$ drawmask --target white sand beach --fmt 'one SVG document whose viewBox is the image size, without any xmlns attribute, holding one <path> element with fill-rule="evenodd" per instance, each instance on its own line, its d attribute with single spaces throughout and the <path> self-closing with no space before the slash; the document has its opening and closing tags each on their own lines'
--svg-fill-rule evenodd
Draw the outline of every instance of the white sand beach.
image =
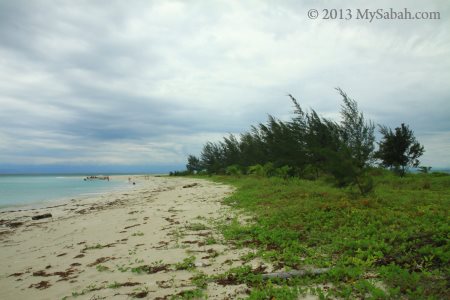
<svg viewBox="0 0 450 300">
<path fill-rule="evenodd" d="M 1 212 L 0 217 L 0 299 L 110 299 L 129 299 L 133 297 L 149 299 L 169 299 L 173 296 L 197 288 L 190 279 L 200 271 L 209 275 L 222 273 L 232 267 L 242 265 L 240 257 L 250 249 L 235 249 L 223 242 L 223 237 L 213 229 L 213 222 L 232 218 L 231 212 L 220 201 L 232 192 L 232 188 L 200 179 L 134 176 L 133 180 L 137 183 L 130 190 L 111 193 L 88 199 L 75 199 L 49 207 L 32 210 Z M 244 297 L 248 288 L 244 285 L 221 285 L 210 281 L 205 291 L 209 299 L 232 299 Z M 192 256 L 196 257 L 191 270 L 180 270 L 183 260 Z M 51 212 L 52 217 L 32 221 L 32 216 Z M 260 262 L 250 261 L 256 267 Z"/>
</svg>

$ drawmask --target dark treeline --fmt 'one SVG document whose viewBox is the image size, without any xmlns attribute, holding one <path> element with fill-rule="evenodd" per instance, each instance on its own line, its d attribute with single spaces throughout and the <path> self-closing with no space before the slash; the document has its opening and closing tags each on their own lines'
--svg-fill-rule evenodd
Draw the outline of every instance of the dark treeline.
<svg viewBox="0 0 450 300">
<path fill-rule="evenodd" d="M 237 175 L 242 174 L 253 174 L 263 176 L 278 176 L 285 177 L 294 176 L 310 179 L 315 179 L 323 175 L 328 175 L 334 179 L 336 185 L 342 187 L 352 185 L 357 187 L 363 195 L 372 189 L 372 181 L 368 173 L 378 157 L 383 166 L 390 168 L 402 175 L 408 166 L 418 167 L 419 163 L 418 158 L 424 151 L 422 146 L 415 140 L 412 132 L 406 125 L 402 124 L 402 130 L 396 127 L 397 136 L 385 126 L 380 126 L 381 132 L 384 136 L 379 145 L 379 151 L 375 151 L 375 123 L 365 119 L 363 113 L 359 111 L 357 102 L 348 97 L 346 93 L 339 88 L 337 89 L 343 100 L 340 111 L 341 121 L 337 122 L 320 116 L 315 110 L 305 111 L 293 96 L 289 95 L 295 107 L 294 116 L 290 121 L 284 122 L 269 115 L 267 123 L 254 126 L 247 132 L 243 133 L 238 137 L 231 135 L 225 137 L 219 142 L 206 142 L 199 157 L 189 154 L 186 173 L 229 174 Z M 175 176 L 181 172 L 171 173 Z"/>
</svg>

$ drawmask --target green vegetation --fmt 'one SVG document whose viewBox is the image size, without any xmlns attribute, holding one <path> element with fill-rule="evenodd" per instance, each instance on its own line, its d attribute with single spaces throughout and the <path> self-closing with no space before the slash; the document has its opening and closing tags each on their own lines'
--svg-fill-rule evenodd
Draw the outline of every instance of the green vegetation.
<svg viewBox="0 0 450 300">
<path fill-rule="evenodd" d="M 185 290 L 178 293 L 178 294 L 171 297 L 172 300 L 177 299 L 184 299 L 188 300 L 195 299 L 206 299 L 207 297 L 206 298 L 204 291 L 200 288 L 196 288 L 198 289 L 189 290 Z"/>
<path fill-rule="evenodd" d="M 144 234 L 145 233 L 139 231 L 137 232 L 132 234 L 132 236 L 143 236 Z"/>
<path fill-rule="evenodd" d="M 201 223 L 192 223 L 186 226 L 186 227 L 188 230 L 197 231 L 210 229 L 207 226 Z"/>
<path fill-rule="evenodd" d="M 176 263 L 174 266 L 176 270 L 186 270 L 191 271 L 195 269 L 196 268 L 195 264 L 195 260 L 196 260 L 195 256 L 189 256 L 182 261 L 184 262 Z"/>
<path fill-rule="evenodd" d="M 110 271 L 110 268 L 106 266 L 99 264 L 96 266 L 96 270 L 100 272 L 109 271 Z"/>
<path fill-rule="evenodd" d="M 357 196 L 348 189 L 341 189 L 331 186 L 324 177 L 314 181 L 295 178 L 288 179 L 247 176 L 234 177 L 230 176 L 212 177 L 215 180 L 236 186 L 237 190 L 225 203 L 254 215 L 254 222 L 246 225 L 234 220 L 222 226 L 223 234 L 227 240 L 237 245 L 256 248 L 256 255 L 272 263 L 276 268 L 301 269 L 307 266 L 322 267 L 332 267 L 326 274 L 281 280 L 276 284 L 264 281 L 247 266 L 232 269 L 226 274 L 222 274 L 223 279 L 244 283 L 254 287 L 249 299 L 294 299 L 300 293 L 305 293 L 304 288 L 310 287 L 309 291 L 321 297 L 391 299 L 405 297 L 413 299 L 442 299 L 449 295 L 450 256 L 448 210 L 450 206 L 450 174 L 410 174 L 404 177 L 397 177 L 387 170 L 373 169 L 368 172 L 377 188 L 368 196 Z M 326 289 L 320 287 L 326 284 L 330 286 Z"/>
<path fill-rule="evenodd" d="M 271 263 L 278 270 L 312 268 L 331 268 L 327 273 L 286 279 L 264 280 L 257 270 L 252 270 L 250 266 L 235 268 L 211 278 L 220 284 L 245 284 L 252 288 L 249 299 L 294 299 L 307 293 L 316 295 L 320 298 L 421 299 L 442 299 L 450 295 L 450 229 L 448 211 L 450 204 L 450 174 L 430 173 L 430 167 L 420 166 L 419 158 L 424 152 L 424 147 L 418 143 L 409 127 L 404 124 L 394 130 L 379 124 L 382 139 L 375 150 L 375 125 L 360 112 L 357 103 L 338 87 L 338 92 L 343 100 L 339 122 L 322 117 L 314 110 L 304 111 L 295 98 L 289 95 L 295 107 L 294 116 L 290 121 L 281 121 L 270 115 L 266 124 L 259 124 L 237 137 L 231 134 L 218 143 L 206 142 L 199 157 L 189 156 L 186 171 L 175 172 L 170 175 L 217 175 L 212 179 L 236 186 L 238 190 L 224 202 L 253 216 L 255 221 L 244 224 L 235 219 L 222 225 L 222 232 L 228 241 L 238 246 L 252 247 L 254 251 L 243 258 L 246 262 L 257 256 Z M 407 174 L 410 167 L 419 168 L 420 174 Z"/>
<path fill-rule="evenodd" d="M 114 282 L 114 283 L 109 284 L 107 287 L 111 289 L 116 289 L 121 287 L 123 286 L 119 283 L 115 281 Z"/>
<path fill-rule="evenodd" d="M 340 113 L 341 118 L 340 122 L 322 117 L 313 109 L 308 112 L 304 111 L 295 98 L 289 95 L 295 107 L 294 116 L 290 121 L 281 121 L 270 115 L 267 124 L 260 123 L 238 137 L 231 135 L 224 137 L 222 143 L 206 142 L 198 159 L 195 155 L 189 155 L 185 171 L 171 172 L 170 175 L 209 174 L 224 174 L 232 176 L 250 175 L 264 177 L 280 177 L 284 179 L 291 177 L 307 179 L 317 179 L 327 175 L 332 180 L 336 187 L 355 187 L 361 195 L 368 195 L 374 188 L 372 177 L 368 175 L 377 160 L 380 166 L 391 168 L 403 177 L 409 167 L 419 167 L 419 158 L 424 152 L 424 148 L 415 139 L 412 131 L 404 124 L 393 133 L 389 128 L 380 125 L 380 133 L 384 136 L 379 145 L 379 150 L 375 152 L 375 126 L 372 121 L 367 120 L 359 109 L 356 101 L 347 96 L 345 92 L 338 88 L 336 89 L 343 100 Z"/>
<path fill-rule="evenodd" d="M 418 167 L 420 163 L 418 159 L 424 152 L 424 147 L 417 142 L 412 132 L 407 125 L 401 123 L 401 127 L 395 128 L 395 133 L 389 128 L 384 126 L 380 126 L 380 131 L 383 135 L 382 141 L 379 144 L 379 149 L 376 154 L 377 157 L 382 160 L 382 165 L 393 169 L 397 173 L 402 176 L 405 176 L 407 166 Z M 427 172 L 430 170 L 422 166 L 421 171 Z"/>
</svg>

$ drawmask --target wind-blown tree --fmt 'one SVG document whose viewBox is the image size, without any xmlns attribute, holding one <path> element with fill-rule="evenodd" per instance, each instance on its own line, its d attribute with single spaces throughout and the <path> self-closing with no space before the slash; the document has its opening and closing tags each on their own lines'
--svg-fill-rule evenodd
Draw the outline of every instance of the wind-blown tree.
<svg viewBox="0 0 450 300">
<path fill-rule="evenodd" d="M 230 134 L 229 137 L 225 137 L 223 138 L 223 142 L 220 143 L 220 147 L 222 148 L 222 153 L 225 166 L 229 166 L 237 164 L 241 163 L 240 162 L 241 150 L 240 152 L 239 142 L 234 135 Z"/>
<path fill-rule="evenodd" d="M 239 164 L 246 168 L 250 166 L 258 164 L 262 164 L 267 156 L 266 154 L 267 150 L 264 143 L 261 138 L 258 129 L 252 125 L 252 131 L 241 134 L 240 139 L 240 143 L 239 145 L 241 154 L 240 158 L 241 160 Z"/>
<path fill-rule="evenodd" d="M 335 88 L 343 98 L 343 104 L 341 107 L 341 115 L 342 119 L 341 124 L 341 137 L 343 142 L 347 147 L 357 167 L 363 169 L 373 163 L 374 159 L 374 154 L 375 134 L 374 136 L 375 125 L 370 121 L 366 121 L 362 112 L 358 110 L 357 102 L 349 98 L 346 93 L 339 88 Z"/>
<path fill-rule="evenodd" d="M 223 151 L 222 147 L 218 144 L 210 142 L 207 142 L 203 148 L 201 155 L 201 163 L 204 168 L 208 174 L 219 173 L 224 173 L 226 166 L 223 157 Z"/>
<path fill-rule="evenodd" d="M 341 107 L 341 115 L 342 119 L 339 126 L 341 145 L 338 155 L 332 161 L 332 172 L 338 181 L 342 186 L 349 185 L 356 185 L 360 191 L 361 194 L 365 194 L 371 191 L 373 187 L 373 183 L 371 177 L 367 175 L 367 171 L 374 161 L 374 151 L 375 137 L 374 133 L 375 125 L 370 121 L 366 121 L 362 112 L 359 111 L 357 102 L 348 97 L 346 93 L 339 88 L 336 89 L 343 98 L 343 103 Z"/>
<path fill-rule="evenodd" d="M 417 159 L 424 154 L 424 148 L 416 139 L 412 130 L 409 129 L 409 126 L 402 123 L 400 127 L 396 127 L 394 133 L 390 128 L 380 125 L 380 132 L 383 136 L 381 141 L 378 144 L 380 149 L 375 153 L 376 158 L 381 159 L 381 165 L 391 169 L 401 176 L 404 176 L 409 167 L 418 167 L 421 162 Z"/>
<path fill-rule="evenodd" d="M 286 165 L 295 165 L 298 154 L 296 150 L 297 141 L 294 136 L 290 127 L 288 124 L 276 119 L 272 116 L 269 115 L 269 119 L 267 125 L 259 124 L 259 129 L 266 148 L 266 160 L 262 163 L 273 163 L 273 167 L 277 168 Z"/>
<path fill-rule="evenodd" d="M 371 179 L 367 172 L 374 162 L 374 145 L 375 141 L 374 132 L 375 127 L 373 123 L 365 119 L 363 113 L 359 111 L 357 102 L 348 97 L 345 92 L 338 88 L 336 89 L 343 98 L 343 103 L 341 107 L 341 121 L 337 122 L 322 117 L 313 110 L 304 111 L 295 98 L 289 94 L 295 108 L 293 118 L 287 122 L 281 121 L 270 115 L 266 123 L 252 126 L 250 130 L 238 136 L 230 135 L 217 143 L 208 142 L 203 148 L 200 158 L 200 166 L 209 173 L 232 173 L 231 165 L 236 170 L 252 173 L 259 168 L 268 174 L 278 174 L 277 170 L 284 167 L 285 173 L 306 178 L 316 178 L 323 174 L 333 175 L 338 186 L 357 186 L 363 195 L 372 189 Z M 414 153 L 414 145 L 409 153 Z M 196 160 L 189 167 L 195 166 Z M 420 144 L 416 150 L 420 152 Z"/>
<path fill-rule="evenodd" d="M 309 167 L 313 169 L 317 178 L 319 175 L 320 171 L 325 172 L 330 172 L 330 161 L 339 150 L 339 141 L 338 128 L 336 124 L 324 118 L 321 118 L 313 109 L 306 117 L 307 121 L 307 125 L 305 137 L 306 147 L 306 155 Z"/>
<path fill-rule="evenodd" d="M 187 169 L 189 173 L 193 173 L 201 171 L 203 168 L 202 163 L 201 165 L 200 159 L 193 155 L 189 155 L 188 158 L 188 164 L 186 165 L 186 169 Z"/>
</svg>

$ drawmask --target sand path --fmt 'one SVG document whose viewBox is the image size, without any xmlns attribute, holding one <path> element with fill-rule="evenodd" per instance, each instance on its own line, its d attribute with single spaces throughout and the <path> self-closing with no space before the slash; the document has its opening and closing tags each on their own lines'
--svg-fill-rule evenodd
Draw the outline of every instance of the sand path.
<svg viewBox="0 0 450 300">
<path fill-rule="evenodd" d="M 232 267 L 242 265 L 240 257 L 250 249 L 236 249 L 224 242 L 222 237 L 213 227 L 214 222 L 232 218 L 232 213 L 220 201 L 232 192 L 231 187 L 197 179 L 158 177 L 135 177 L 136 184 L 130 190 L 112 193 L 89 199 L 73 199 L 57 207 L 13 212 L 0 213 L 0 299 L 129 299 L 133 297 L 152 299 L 167 299 L 197 288 L 191 278 L 200 272 L 210 275 L 222 273 Z M 208 282 L 205 292 L 209 299 L 234 299 L 244 296 L 248 288 L 244 285 L 220 285 L 214 282 Z M 49 212 L 54 217 L 35 221 L 31 216 Z"/>
</svg>

